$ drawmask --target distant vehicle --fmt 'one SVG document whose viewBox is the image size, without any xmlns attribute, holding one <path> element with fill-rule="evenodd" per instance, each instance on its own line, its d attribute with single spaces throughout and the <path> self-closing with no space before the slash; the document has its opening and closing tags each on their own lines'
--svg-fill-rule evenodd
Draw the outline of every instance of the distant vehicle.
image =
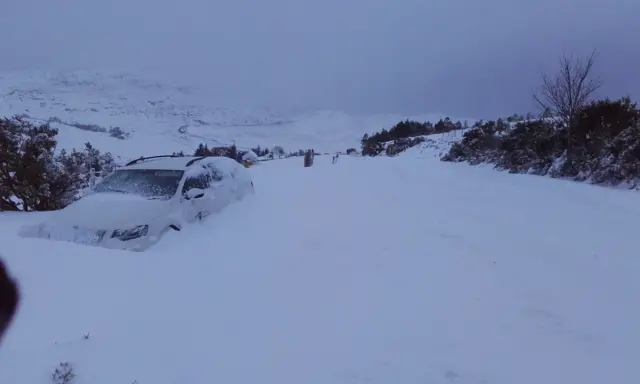
<svg viewBox="0 0 640 384">
<path fill-rule="evenodd" d="M 254 165 L 258 162 L 258 156 L 251 149 L 242 156 L 242 162 L 245 167 L 248 168 Z"/>
<path fill-rule="evenodd" d="M 219 212 L 234 201 L 239 200 L 254 192 L 254 187 L 248 170 L 235 160 L 225 157 L 192 157 L 168 155 L 140 158 L 132 161 L 118 169 L 91 188 L 88 194 L 61 210 L 54 212 L 49 220 L 34 226 L 22 227 L 20 236 L 61 240 L 110 248 L 143 251 L 159 241 L 163 234 L 171 230 L 180 231 L 184 223 L 194 222 L 214 213 Z"/>
</svg>

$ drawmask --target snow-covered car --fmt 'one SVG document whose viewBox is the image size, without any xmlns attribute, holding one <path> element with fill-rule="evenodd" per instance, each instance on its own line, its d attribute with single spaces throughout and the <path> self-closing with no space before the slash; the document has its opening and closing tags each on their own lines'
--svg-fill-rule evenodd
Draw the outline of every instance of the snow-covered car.
<svg viewBox="0 0 640 384">
<path fill-rule="evenodd" d="M 54 212 L 49 219 L 40 224 L 23 227 L 20 232 L 21 237 L 44 238 L 95 245 L 110 248 L 142 251 L 159 241 L 163 234 L 171 230 L 180 231 L 185 223 L 201 220 L 208 215 L 219 212 L 230 204 L 254 192 L 253 182 L 247 169 L 235 160 L 225 157 L 191 157 L 166 155 L 135 159 L 118 169 L 91 188 L 88 194 L 61 210 Z"/>
</svg>

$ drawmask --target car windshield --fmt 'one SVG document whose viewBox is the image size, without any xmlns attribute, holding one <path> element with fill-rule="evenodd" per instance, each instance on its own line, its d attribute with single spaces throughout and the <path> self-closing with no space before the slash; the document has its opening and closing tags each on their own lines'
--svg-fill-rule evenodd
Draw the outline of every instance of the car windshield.
<svg viewBox="0 0 640 384">
<path fill-rule="evenodd" d="M 94 192 L 114 192 L 134 194 L 138 195 L 151 199 L 170 199 L 176 192 L 183 175 L 184 171 L 178 170 L 159 170 L 129 169 L 127 170 L 117 170 L 93 187 Z"/>
</svg>

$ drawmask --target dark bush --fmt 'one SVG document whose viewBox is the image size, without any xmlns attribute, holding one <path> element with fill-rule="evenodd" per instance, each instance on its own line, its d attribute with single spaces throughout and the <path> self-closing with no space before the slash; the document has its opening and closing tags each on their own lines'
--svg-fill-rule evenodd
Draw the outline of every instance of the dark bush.
<svg viewBox="0 0 640 384">
<path fill-rule="evenodd" d="M 496 160 L 496 164 L 499 169 L 504 169 L 514 173 L 525 173 L 546 174 L 554 161 L 566 147 L 555 129 L 554 125 L 542 120 L 533 120 L 535 121 L 519 122 L 496 142 L 500 141 L 499 155 Z"/>
<path fill-rule="evenodd" d="M 496 121 L 477 122 L 472 129 L 465 132 L 461 141 L 453 144 L 448 154 L 443 157 L 443 161 L 455 161 L 453 162 L 467 161 L 473 165 L 485 162 L 495 162 L 497 154 L 496 151 L 500 150 L 501 140 L 501 135 L 509 129 L 509 124 L 500 119 Z"/>
<path fill-rule="evenodd" d="M 261 157 L 269 155 L 270 152 L 268 148 L 262 148 L 259 146 L 256 147 L 251 150 L 259 157 Z"/>
<path fill-rule="evenodd" d="M 410 147 L 405 144 L 410 143 L 416 145 L 423 141 L 403 141 L 403 144 L 399 144 L 396 141 L 400 139 L 406 139 L 433 134 L 450 132 L 456 130 L 462 129 L 466 126 L 460 121 L 453 123 L 449 117 L 438 121 L 434 125 L 430 122 L 419 122 L 406 120 L 398 123 L 389 130 L 384 129 L 371 135 L 365 134 L 361 140 L 362 156 L 376 156 L 384 152 L 397 154 L 397 148 L 404 147 L 403 151 Z M 395 142 L 395 149 L 386 150 L 390 142 Z"/>
<path fill-rule="evenodd" d="M 109 129 L 109 134 L 110 136 L 118 139 L 123 140 L 129 137 L 131 135 L 127 132 L 126 132 L 119 127 L 112 127 L 110 128 Z"/>
<path fill-rule="evenodd" d="M 394 156 L 404 151 L 409 148 L 413 147 L 427 140 L 423 137 L 419 136 L 412 138 L 402 138 L 395 140 L 386 147 L 385 152 L 387 156 Z"/>
<path fill-rule="evenodd" d="M 36 126 L 21 118 L 0 119 L 0 210 L 42 211 L 62 208 L 74 200 L 82 189 L 88 185 L 91 171 L 110 171 L 113 167 L 113 159 L 110 154 L 102 155 L 88 143 L 82 152 L 73 151 L 69 153 L 63 150 L 55 153 L 57 130 L 52 128 L 47 124 Z"/>
<path fill-rule="evenodd" d="M 574 176 L 583 179 L 600 168 L 605 155 L 618 150 L 611 146 L 615 138 L 628 128 L 636 126 L 640 120 L 640 113 L 637 109 L 636 104 L 631 102 L 629 98 L 624 98 L 617 101 L 611 101 L 607 99 L 593 102 L 581 110 L 577 118 L 571 137 L 572 143 L 571 148 L 573 156 L 576 160 L 573 165 L 570 176 Z"/>
<path fill-rule="evenodd" d="M 606 99 L 592 102 L 580 110 L 570 137 L 565 126 L 561 123 L 546 119 L 526 120 L 511 124 L 500 121 L 480 122 L 464 134 L 462 140 L 452 146 L 447 154 L 442 157 L 442 161 L 465 161 L 471 164 L 492 163 L 499 169 L 507 170 L 514 173 L 528 173 L 569 178 L 576 180 L 588 180 L 594 183 L 618 184 L 624 181 L 631 181 L 640 178 L 640 112 L 635 104 L 627 98 L 613 101 Z M 567 162 L 568 148 L 571 148 L 571 162 Z M 567 144 L 570 139 L 573 145 Z"/>
</svg>

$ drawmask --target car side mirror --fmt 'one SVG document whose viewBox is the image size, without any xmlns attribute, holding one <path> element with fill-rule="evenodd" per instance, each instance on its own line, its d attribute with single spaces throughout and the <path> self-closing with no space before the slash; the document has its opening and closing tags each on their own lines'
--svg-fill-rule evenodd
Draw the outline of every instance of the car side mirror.
<svg viewBox="0 0 640 384">
<path fill-rule="evenodd" d="M 185 197 L 187 200 L 196 199 L 202 198 L 206 192 L 202 189 L 198 188 L 192 188 L 185 193 Z"/>
</svg>

